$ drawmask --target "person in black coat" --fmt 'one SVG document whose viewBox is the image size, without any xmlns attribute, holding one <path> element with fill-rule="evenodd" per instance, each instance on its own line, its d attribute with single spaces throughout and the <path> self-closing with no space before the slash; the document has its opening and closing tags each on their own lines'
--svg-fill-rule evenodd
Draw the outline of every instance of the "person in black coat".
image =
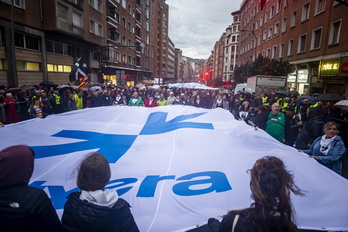
<svg viewBox="0 0 348 232">
<path fill-rule="evenodd" d="M 266 125 L 268 118 L 269 112 L 266 106 L 265 105 L 261 105 L 257 107 L 257 113 L 252 119 L 253 122 L 255 126 L 255 129 L 257 129 L 259 128 L 263 130 L 266 130 Z"/>
<path fill-rule="evenodd" d="M 34 153 L 29 147 L 22 145 L 16 145 L 4 149 L 0 151 L 0 231 L 13 232 L 26 231 L 45 232 L 49 231 L 54 232 L 62 231 L 62 226 L 54 208 L 46 193 L 41 189 L 29 186 L 28 183 L 32 175 L 34 167 Z"/>
<path fill-rule="evenodd" d="M 293 221 L 293 212 L 291 204 L 290 194 L 291 192 L 297 195 L 303 195 L 302 190 L 295 185 L 293 175 L 286 170 L 283 161 L 276 157 L 270 156 L 266 156 L 256 161 L 256 162 L 250 172 L 251 178 L 250 187 L 254 201 L 249 208 L 229 212 L 228 214 L 224 216 L 219 227 L 219 232 L 228 232 L 232 231 L 236 232 L 247 231 L 271 231 L 294 232 L 298 231 L 297 227 Z M 234 228 L 232 229 L 233 224 L 235 224 Z"/>
<path fill-rule="evenodd" d="M 75 192 L 70 194 L 64 208 L 62 219 L 62 224 L 66 231 L 71 232 L 76 232 L 80 231 L 87 232 L 107 232 L 111 231 L 126 232 L 135 232 L 139 231 L 130 210 L 130 205 L 124 199 L 119 198 L 115 190 L 105 189 L 105 187 L 109 181 L 111 176 L 111 172 L 109 164 L 106 158 L 102 155 L 96 152 L 95 152 L 83 159 L 78 172 L 77 185 L 81 190 L 81 192 Z"/>
</svg>

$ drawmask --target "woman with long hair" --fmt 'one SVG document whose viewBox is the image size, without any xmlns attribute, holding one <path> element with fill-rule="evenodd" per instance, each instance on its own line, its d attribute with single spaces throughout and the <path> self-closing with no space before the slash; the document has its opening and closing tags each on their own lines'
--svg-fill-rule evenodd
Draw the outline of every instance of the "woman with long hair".
<svg viewBox="0 0 348 232">
<path fill-rule="evenodd" d="M 293 175 L 286 170 L 283 162 L 278 157 L 266 156 L 256 161 L 256 162 L 250 172 L 251 176 L 250 187 L 254 201 L 249 208 L 238 211 L 232 211 L 225 215 L 219 227 L 219 232 L 237 232 L 241 231 L 250 232 L 289 232 L 298 231 L 297 227 L 293 221 L 293 213 L 290 198 L 290 193 L 292 192 L 297 195 L 303 195 L 302 191 L 295 185 Z"/>
</svg>

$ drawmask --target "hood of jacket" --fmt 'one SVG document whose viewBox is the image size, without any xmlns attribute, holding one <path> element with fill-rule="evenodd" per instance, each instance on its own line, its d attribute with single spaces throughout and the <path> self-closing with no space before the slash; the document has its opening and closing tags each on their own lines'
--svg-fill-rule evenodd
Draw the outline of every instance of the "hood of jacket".
<svg viewBox="0 0 348 232">
<path fill-rule="evenodd" d="M 13 186 L 23 184 L 28 184 L 33 172 L 34 166 L 34 154 L 30 148 L 24 145 L 17 145 L 15 146 L 8 147 L 0 151 L 0 168 L 1 172 L 0 179 L 0 187 Z"/>
</svg>

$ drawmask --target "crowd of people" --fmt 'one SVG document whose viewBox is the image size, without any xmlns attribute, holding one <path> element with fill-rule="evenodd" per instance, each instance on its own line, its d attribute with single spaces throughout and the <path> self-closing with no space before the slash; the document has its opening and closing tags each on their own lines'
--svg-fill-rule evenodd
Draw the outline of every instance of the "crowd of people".
<svg viewBox="0 0 348 232">
<path fill-rule="evenodd" d="M 235 119 L 243 121 L 257 130 L 261 129 L 280 142 L 298 149 L 339 174 L 342 172 L 343 158 L 346 153 L 348 112 L 335 107 L 331 102 L 316 101 L 314 96 L 306 96 L 279 94 L 264 94 L 258 95 L 241 92 L 235 95 L 230 91 L 185 89 L 117 88 L 99 88 L 93 91 L 68 88 L 60 91 L 48 86 L 43 88 L 19 92 L 15 94 L 5 90 L 0 90 L 0 120 L 4 125 L 34 118 L 43 118 L 49 115 L 92 107 L 126 105 L 130 106 L 159 107 L 169 105 L 185 105 L 210 109 L 220 108 L 230 112 Z M 101 153 L 88 154 L 78 167 L 77 186 L 81 190 L 70 194 L 64 208 L 64 213 L 60 221 L 49 199 L 43 190 L 28 186 L 34 167 L 34 151 L 26 146 L 18 145 L 3 149 L 0 153 L 0 202 L 8 202 L 8 204 L 0 204 L 0 228 L 8 231 L 139 231 L 131 212 L 129 203 L 123 199 L 118 197 L 116 192 L 104 188 L 110 180 L 110 170 L 109 163 Z M 250 186 L 254 201 L 249 208 L 228 213 L 221 222 L 211 218 L 208 223 L 212 231 L 298 231 L 292 219 L 292 212 L 289 193 L 303 195 L 302 191 L 295 185 L 292 175 L 286 170 L 282 161 L 275 157 L 265 157 L 256 161 L 250 173 L 251 177 Z"/>
<path fill-rule="evenodd" d="M 331 143 L 335 145 L 348 146 L 348 110 L 343 110 L 334 106 L 333 102 L 316 101 L 316 96 L 302 95 L 292 92 L 288 94 L 283 92 L 273 93 L 265 93 L 257 95 L 242 91 L 234 95 L 229 89 L 219 90 L 212 90 L 177 88 L 165 88 L 156 89 L 149 87 L 145 88 L 110 86 L 85 89 L 77 89 L 66 87 L 62 89 L 56 89 L 52 86 L 42 86 L 35 89 L 13 93 L 5 89 L 0 91 L 0 123 L 5 124 L 13 123 L 33 118 L 43 118 L 49 115 L 91 107 L 124 105 L 133 106 L 156 107 L 171 105 L 184 105 L 210 109 L 221 108 L 231 112 L 235 119 L 243 121 L 249 125 L 254 126 L 256 130 L 261 129 L 266 132 L 280 142 L 304 151 L 308 150 L 319 136 L 323 136 L 325 123 L 334 122 L 340 134 L 334 137 L 340 139 L 341 143 Z M 336 153 L 329 159 L 333 162 L 340 162 L 339 166 L 344 165 L 345 152 Z M 342 168 L 335 168 L 335 172 L 341 173 Z M 333 152 L 328 152 L 324 157 L 330 157 Z M 320 163 L 330 162 L 317 159 Z M 324 164 L 331 167 L 333 164 Z"/>
</svg>

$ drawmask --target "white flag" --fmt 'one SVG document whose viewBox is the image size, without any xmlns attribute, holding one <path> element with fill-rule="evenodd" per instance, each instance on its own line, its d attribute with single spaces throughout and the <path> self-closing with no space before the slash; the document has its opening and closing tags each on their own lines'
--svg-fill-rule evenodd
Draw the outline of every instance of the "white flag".
<svg viewBox="0 0 348 232">
<path fill-rule="evenodd" d="M 290 147 L 280 143 L 261 130 L 256 131 L 241 121 L 237 121 L 228 111 L 221 109 L 210 110 L 185 106 L 169 106 L 152 108 L 121 106 L 107 106 L 73 111 L 57 115 L 52 115 L 44 119 L 34 119 L 0 128 L 1 137 L 0 149 L 13 145 L 26 144 L 36 151 L 34 172 L 30 184 L 46 191 L 51 199 L 57 211 L 61 216 L 68 193 L 78 190 L 76 186 L 76 169 L 81 159 L 91 152 L 98 151 L 108 158 L 112 172 L 112 176 L 107 188 L 113 189 L 132 206 L 131 210 L 140 231 L 183 231 L 208 222 L 208 218 L 213 217 L 220 219 L 228 210 L 249 207 L 252 202 L 249 186 L 250 176 L 247 172 L 259 158 L 266 156 L 276 156 L 283 160 L 288 170 L 293 172 L 297 185 L 306 192 L 304 197 L 291 195 L 298 227 L 305 229 L 330 230 L 348 230 L 348 181 L 320 164 L 316 161 Z"/>
</svg>

